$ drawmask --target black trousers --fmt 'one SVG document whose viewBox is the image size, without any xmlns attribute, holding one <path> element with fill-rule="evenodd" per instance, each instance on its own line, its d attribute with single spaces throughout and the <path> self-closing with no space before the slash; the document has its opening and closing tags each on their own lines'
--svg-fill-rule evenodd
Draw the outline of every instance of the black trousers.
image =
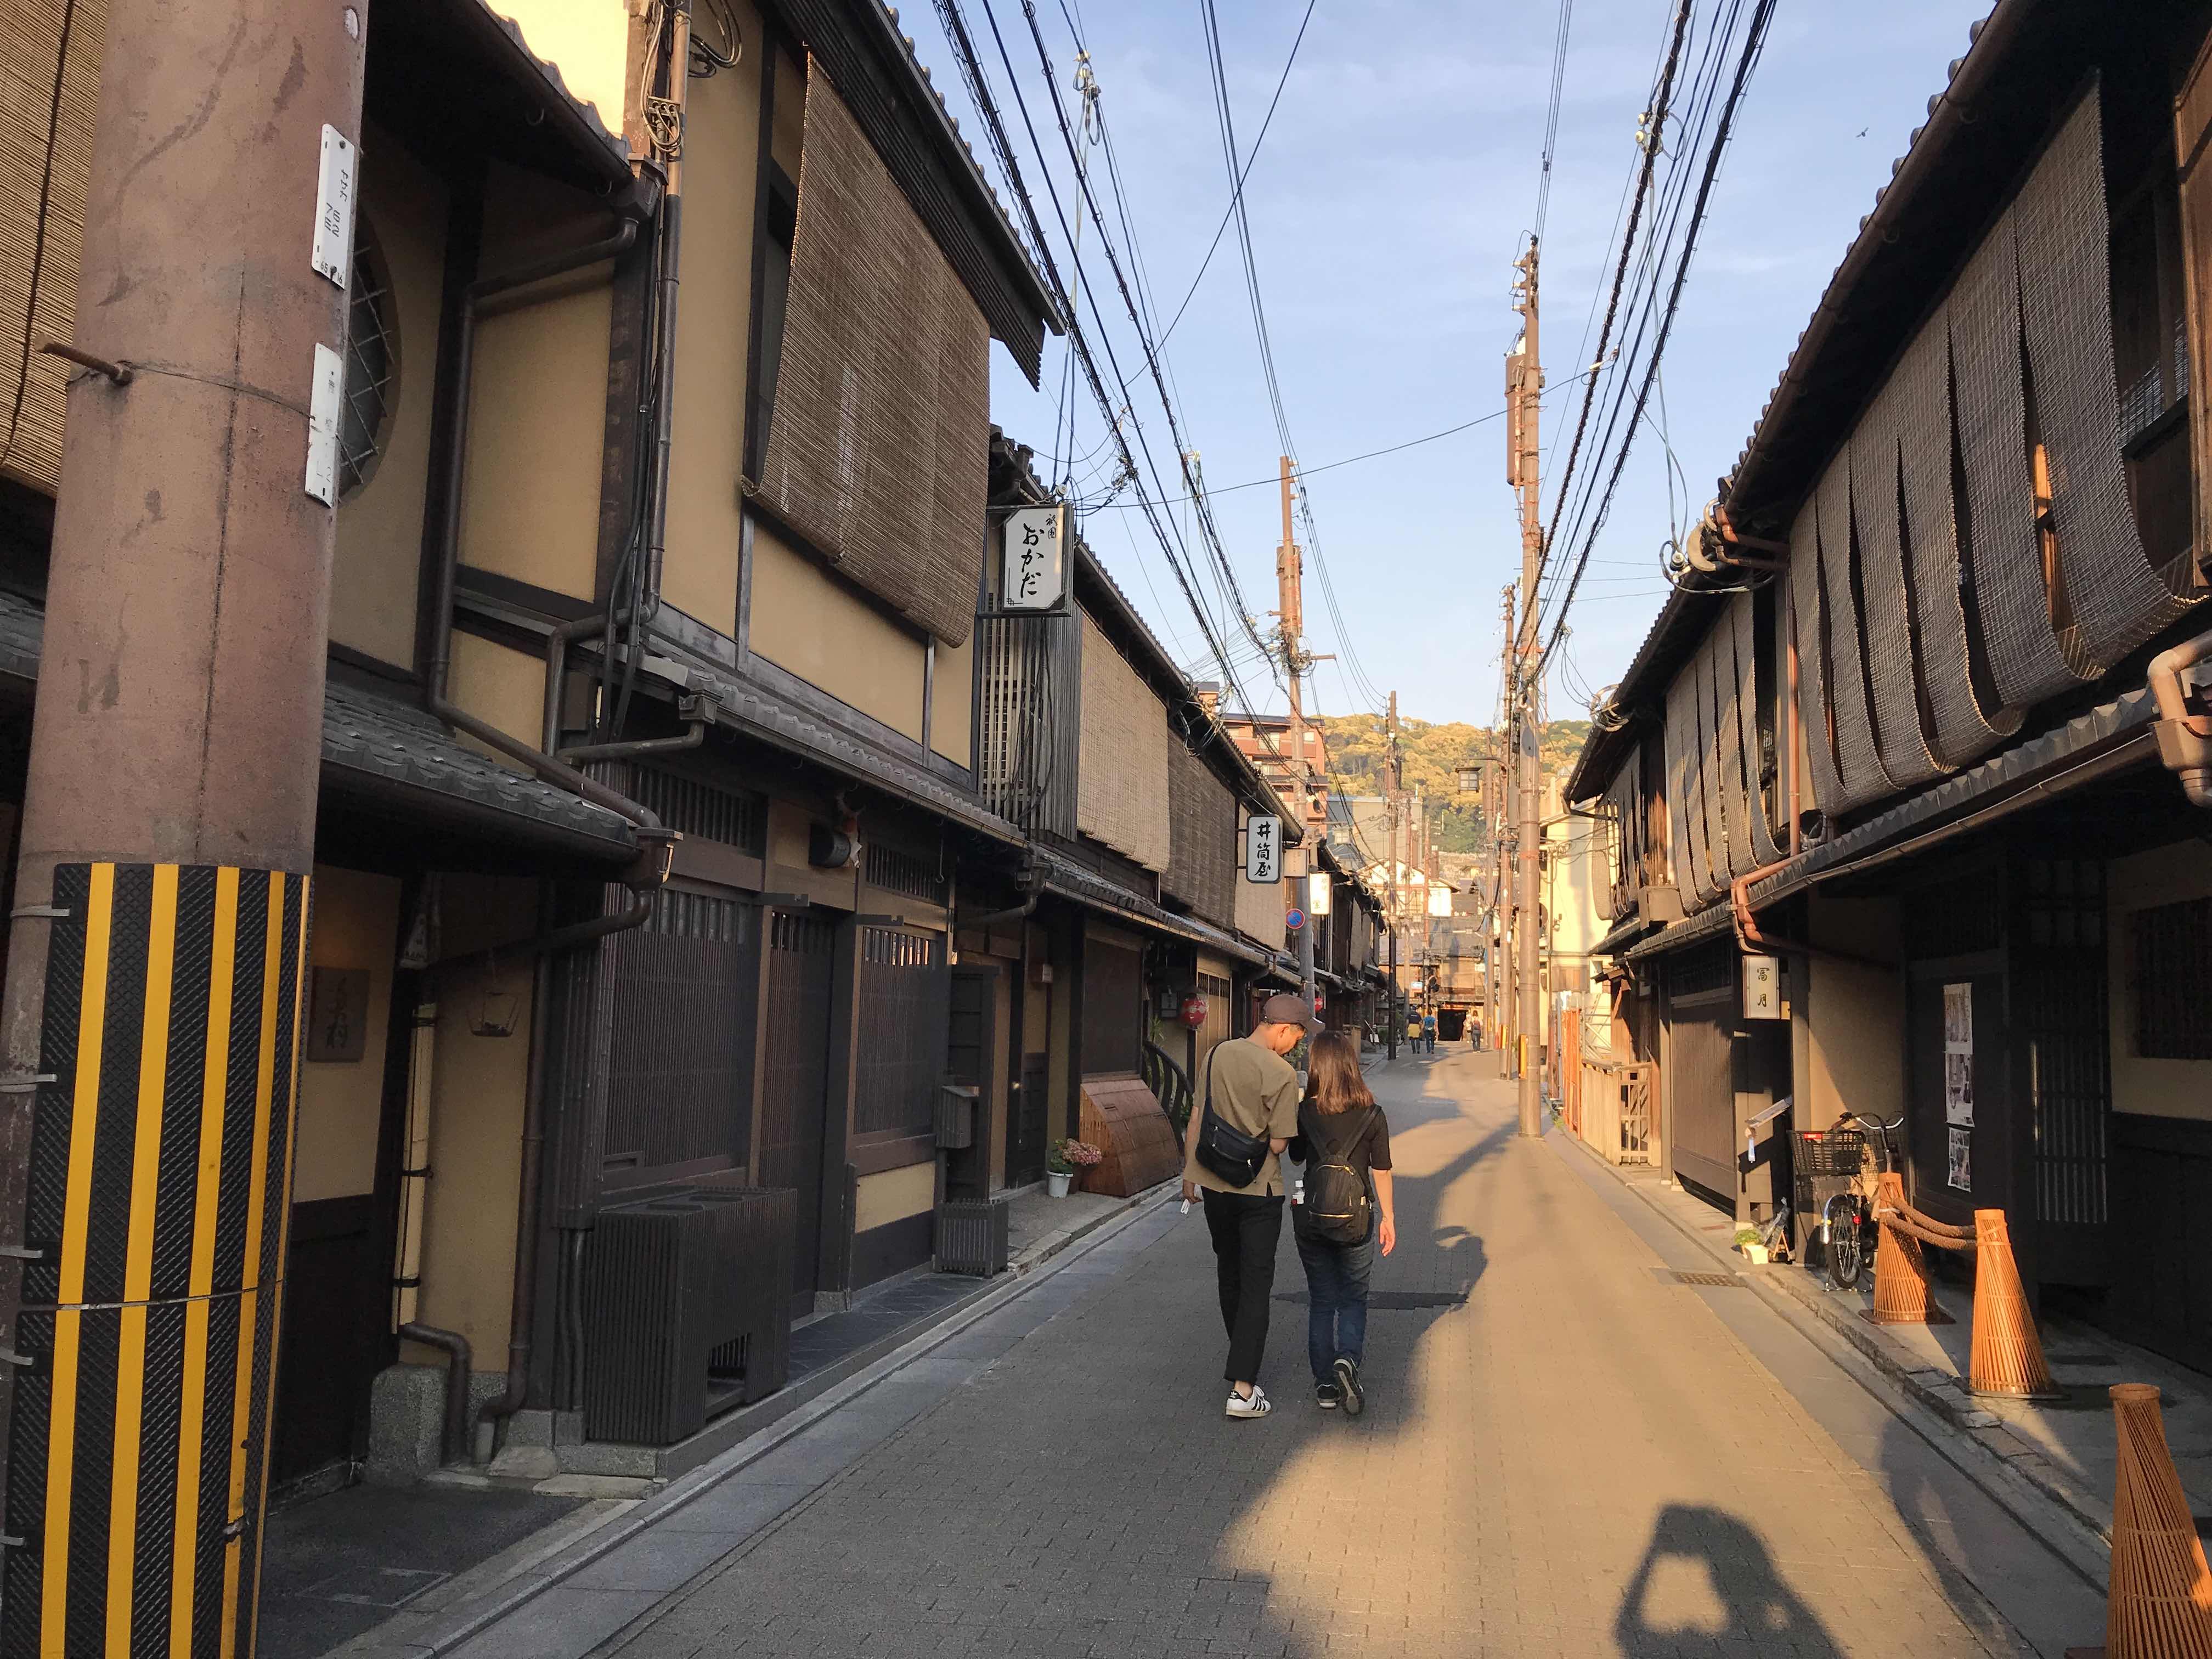
<svg viewBox="0 0 2212 1659">
<path fill-rule="evenodd" d="M 1266 1344 L 1271 1295 L 1284 1206 L 1283 1198 L 1218 1192 L 1209 1188 L 1202 1191 L 1204 1211 L 1217 1261 L 1219 1303 L 1230 1344 L 1224 1377 L 1231 1382 L 1257 1379 Z"/>
</svg>

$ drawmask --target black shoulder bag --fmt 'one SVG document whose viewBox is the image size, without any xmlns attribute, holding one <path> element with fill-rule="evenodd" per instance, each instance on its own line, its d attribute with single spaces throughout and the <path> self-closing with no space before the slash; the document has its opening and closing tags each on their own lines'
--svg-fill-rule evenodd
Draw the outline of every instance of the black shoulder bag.
<svg viewBox="0 0 2212 1659">
<path fill-rule="evenodd" d="M 1207 1055 L 1203 1108 L 1195 1152 L 1196 1162 L 1206 1170 L 1232 1187 L 1241 1188 L 1252 1185 L 1260 1176 L 1271 1150 L 1267 1137 L 1248 1135 L 1228 1124 L 1213 1109 L 1212 1093 L 1212 1069 L 1218 1047 Z"/>
</svg>

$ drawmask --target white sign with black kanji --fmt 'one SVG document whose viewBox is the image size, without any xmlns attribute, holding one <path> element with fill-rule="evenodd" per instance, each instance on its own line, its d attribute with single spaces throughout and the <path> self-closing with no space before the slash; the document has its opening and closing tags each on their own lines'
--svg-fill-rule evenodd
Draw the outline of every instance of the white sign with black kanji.
<svg viewBox="0 0 2212 1659">
<path fill-rule="evenodd" d="M 1060 605 L 1065 587 L 1065 506 L 1054 505 L 1017 509 L 1007 515 L 1004 523 L 1000 599 L 1002 608 L 1011 611 L 1048 611 Z"/>
<path fill-rule="evenodd" d="M 1247 822 L 1245 858 L 1245 879 L 1256 884 L 1279 884 L 1283 877 L 1280 817 L 1274 816 L 1255 816 Z"/>
</svg>

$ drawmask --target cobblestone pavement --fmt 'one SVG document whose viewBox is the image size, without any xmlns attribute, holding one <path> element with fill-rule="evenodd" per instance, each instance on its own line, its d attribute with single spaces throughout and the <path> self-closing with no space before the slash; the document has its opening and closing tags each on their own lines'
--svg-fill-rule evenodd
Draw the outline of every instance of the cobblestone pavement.
<svg viewBox="0 0 2212 1659">
<path fill-rule="evenodd" d="M 1368 1413 L 1356 1422 L 1316 1409 L 1304 1370 L 1302 1275 L 1285 1233 L 1265 1376 L 1279 1405 L 1265 1422 L 1224 1421 L 1211 1259 L 1200 1219 L 1159 1212 L 1156 1240 L 1046 1322 L 601 1648 L 631 1659 L 736 1656 L 1227 1656 L 1872 1655 L 1903 1659 L 2031 1650 L 1893 1504 L 1878 1474 L 1845 1452 L 1732 1332 L 1714 1305 L 1743 1290 L 1696 1290 L 1661 1279 L 1656 1254 L 1560 1149 L 1515 1137 L 1511 1096 L 1488 1057 L 1457 1053 L 1392 1068 L 1377 1081 L 1394 1127 L 1401 1244 L 1376 1271 L 1376 1291 L 1443 1305 L 1378 1307 L 1370 1321 Z"/>
</svg>

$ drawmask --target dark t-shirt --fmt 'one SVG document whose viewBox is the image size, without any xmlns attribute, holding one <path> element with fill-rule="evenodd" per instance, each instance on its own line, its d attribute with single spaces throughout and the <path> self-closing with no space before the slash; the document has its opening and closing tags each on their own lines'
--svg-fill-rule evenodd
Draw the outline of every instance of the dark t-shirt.
<svg viewBox="0 0 2212 1659">
<path fill-rule="evenodd" d="M 1300 1164 L 1309 1164 L 1327 1147 L 1327 1157 L 1346 1162 L 1366 1180 L 1375 1170 L 1389 1170 L 1392 1167 L 1387 1119 L 1379 1106 L 1370 1109 L 1356 1108 L 1334 1116 L 1322 1116 L 1309 1104 L 1301 1104 L 1298 1115 L 1298 1133 L 1289 1141 L 1289 1157 Z M 1367 1122 L 1348 1150 L 1345 1139 L 1364 1112 Z"/>
</svg>

